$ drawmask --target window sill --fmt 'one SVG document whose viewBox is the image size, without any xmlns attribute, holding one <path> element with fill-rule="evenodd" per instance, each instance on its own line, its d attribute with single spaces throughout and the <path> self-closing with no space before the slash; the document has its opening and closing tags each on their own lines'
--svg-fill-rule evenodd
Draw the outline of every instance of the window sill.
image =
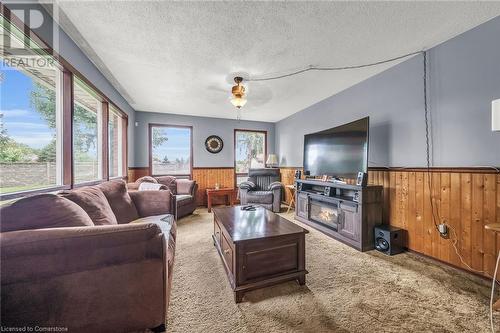
<svg viewBox="0 0 500 333">
<path fill-rule="evenodd" d="M 97 185 L 102 183 L 107 181 L 105 180 L 95 180 L 93 181 L 87 181 L 79 183 L 75 183 L 73 186 L 73 188 L 79 188 L 87 186 Z"/>
<path fill-rule="evenodd" d="M 67 190 L 70 189 L 70 185 L 64 185 L 60 186 L 57 186 L 46 188 L 32 190 L 17 192 L 2 194 L 0 194 L 0 201 L 10 200 L 38 194 L 48 193 L 55 192 L 63 190 Z"/>
<path fill-rule="evenodd" d="M 191 179 L 191 174 L 155 174 L 151 176 L 153 177 L 157 177 L 170 176 L 182 179 L 189 178 L 187 179 Z"/>
</svg>

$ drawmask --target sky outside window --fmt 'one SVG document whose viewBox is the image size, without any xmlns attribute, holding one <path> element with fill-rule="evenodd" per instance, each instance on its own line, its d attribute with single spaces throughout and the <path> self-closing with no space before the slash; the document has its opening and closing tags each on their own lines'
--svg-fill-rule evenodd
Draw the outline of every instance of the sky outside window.
<svg viewBox="0 0 500 333">
<path fill-rule="evenodd" d="M 0 105 L 4 130 L 6 130 L 9 137 L 19 143 L 27 145 L 32 148 L 36 149 L 40 149 L 51 143 L 57 130 L 50 128 L 47 123 L 31 102 L 31 94 L 35 87 L 34 80 L 25 74 L 1 62 L 0 67 L 2 76 L 2 80 L 0 86 L 1 101 Z"/>
<path fill-rule="evenodd" d="M 191 128 L 169 127 L 159 127 L 152 127 L 153 167 L 153 174 L 190 174 L 191 145 Z"/>
</svg>

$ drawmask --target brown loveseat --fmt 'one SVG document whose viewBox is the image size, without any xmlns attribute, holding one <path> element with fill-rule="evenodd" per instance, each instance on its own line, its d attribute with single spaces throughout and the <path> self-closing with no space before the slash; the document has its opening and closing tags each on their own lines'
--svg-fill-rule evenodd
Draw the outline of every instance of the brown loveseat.
<svg viewBox="0 0 500 333">
<path fill-rule="evenodd" d="M 176 218 L 179 219 L 193 213 L 197 206 L 196 199 L 196 194 L 198 187 L 195 180 L 179 179 L 173 176 L 158 176 L 156 177 L 146 176 L 138 179 L 133 183 L 127 184 L 129 191 L 133 191 L 138 190 L 141 183 L 146 182 L 156 183 L 164 185 L 163 189 L 168 189 L 175 195 L 176 209 Z"/>
<path fill-rule="evenodd" d="M 176 225 L 172 215 L 166 215 L 173 211 L 171 191 L 151 191 L 128 193 L 124 181 L 111 181 L 99 185 L 80 188 L 58 194 L 44 194 L 22 199 L 0 209 L 1 273 L 1 327 L 54 327 L 67 328 L 69 332 L 126 332 L 152 328 L 158 332 L 164 331 L 170 291 L 175 250 Z"/>
</svg>

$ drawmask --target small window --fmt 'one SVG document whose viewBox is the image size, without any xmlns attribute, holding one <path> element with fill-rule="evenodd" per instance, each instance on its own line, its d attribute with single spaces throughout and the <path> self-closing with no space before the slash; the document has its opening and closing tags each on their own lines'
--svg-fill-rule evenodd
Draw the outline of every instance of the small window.
<svg viewBox="0 0 500 333">
<path fill-rule="evenodd" d="M 151 173 L 154 175 L 164 175 L 187 176 L 191 176 L 192 156 L 192 152 L 191 148 L 192 142 L 192 128 L 188 127 L 164 125 L 150 125 L 150 163 Z"/>
<path fill-rule="evenodd" d="M 237 185 L 246 180 L 248 176 L 248 170 L 251 168 L 265 168 L 267 137 L 267 132 L 263 131 L 241 130 L 235 130 L 235 165 L 236 181 Z"/>
<path fill-rule="evenodd" d="M 73 149 L 74 171 L 74 182 L 79 183 L 100 180 L 102 179 L 102 165 L 101 161 L 102 157 L 101 143 L 102 131 L 102 103 L 98 95 L 79 79 L 75 78 L 74 83 L 74 101 L 73 124 Z"/>
<path fill-rule="evenodd" d="M 123 158 L 124 160 L 123 151 L 123 139 L 124 121 L 119 112 L 114 106 L 110 105 L 109 119 L 108 128 L 109 160 L 109 178 L 119 177 L 123 177 Z"/>
<path fill-rule="evenodd" d="M 30 49 L 25 48 L 22 40 L 25 36 L 12 25 L 7 29 L 1 26 L 3 42 L 8 40 L 11 46 L 18 48 L 16 54 L 2 53 L 0 68 L 0 194 L 8 194 L 54 187 L 62 185 L 62 160 L 61 147 L 62 139 L 61 102 L 61 72 L 54 58 L 48 55 L 37 53 Z"/>
</svg>

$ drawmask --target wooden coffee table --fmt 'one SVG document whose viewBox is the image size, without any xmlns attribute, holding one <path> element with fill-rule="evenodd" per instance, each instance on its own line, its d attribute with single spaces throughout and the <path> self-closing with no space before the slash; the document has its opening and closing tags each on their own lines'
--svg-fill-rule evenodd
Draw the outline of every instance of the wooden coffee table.
<svg viewBox="0 0 500 333">
<path fill-rule="evenodd" d="M 304 285 L 306 281 L 305 277 L 308 272 L 305 269 L 305 235 L 308 231 L 270 211 L 258 206 L 255 211 L 247 211 L 241 210 L 241 206 L 232 207 L 214 208 L 214 231 L 213 238 L 214 244 L 221 258 L 231 286 L 233 290 L 236 303 L 242 302 L 244 292 L 291 280 L 297 280 L 300 285 Z"/>
<path fill-rule="evenodd" d="M 212 205 L 212 201 L 213 197 L 222 196 L 228 197 L 226 202 L 229 206 L 233 206 L 234 204 L 235 190 L 234 188 L 221 188 L 217 189 L 213 188 L 214 189 L 208 189 L 206 190 L 207 196 L 207 202 L 208 212 L 211 212 Z"/>
</svg>

